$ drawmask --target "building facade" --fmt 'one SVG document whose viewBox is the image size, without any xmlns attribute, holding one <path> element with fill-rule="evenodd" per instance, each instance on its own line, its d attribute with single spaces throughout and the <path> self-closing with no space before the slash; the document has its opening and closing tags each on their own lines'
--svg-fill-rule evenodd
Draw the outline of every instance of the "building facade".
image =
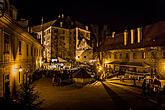
<svg viewBox="0 0 165 110">
<path fill-rule="evenodd" d="M 14 14 L 5 13 L 3 17 L 0 18 L 0 97 L 9 97 L 12 95 L 13 95 L 14 90 L 18 89 L 20 84 L 26 81 L 29 81 L 32 74 L 35 70 L 41 67 L 42 63 L 41 64 L 42 58 L 42 54 L 43 48 L 41 44 L 28 32 L 18 25 L 15 19 L 17 17 L 13 16 L 9 16 Z M 16 10 L 12 11 L 15 12 L 16 12 Z"/>
<path fill-rule="evenodd" d="M 161 21 L 144 27 L 135 28 L 137 29 L 126 30 L 122 33 L 116 34 L 113 36 L 108 36 L 104 42 L 100 47 L 97 52 L 97 56 L 99 56 L 102 61 L 106 71 L 134 74 L 144 75 L 148 75 L 152 77 L 156 75 L 160 76 L 161 79 L 165 79 L 165 69 L 164 65 L 165 61 L 165 48 L 164 50 L 165 45 L 165 41 L 163 37 L 164 37 L 165 33 L 164 29 L 165 27 L 165 21 Z"/>
<path fill-rule="evenodd" d="M 70 19 L 70 17 L 64 17 L 63 13 L 62 15 L 58 15 L 60 16 L 56 20 L 45 23 L 38 26 L 34 26 L 33 28 L 33 32 L 37 33 L 43 40 L 44 41 L 43 44 L 45 48 L 44 53 L 45 62 L 49 65 L 51 65 L 54 61 L 54 63 L 58 63 L 61 61 L 58 59 L 62 59 L 71 64 L 75 62 L 76 60 L 76 56 L 78 52 L 79 51 L 78 47 L 80 43 L 82 40 L 82 38 L 79 38 L 81 33 L 81 35 L 85 40 L 90 40 L 90 32 L 87 28 L 87 26 L 85 29 L 85 26 L 79 26 L 78 22 L 77 24 Z M 86 49 L 85 47 L 84 49 Z M 78 51 L 77 50 L 78 48 Z"/>
</svg>

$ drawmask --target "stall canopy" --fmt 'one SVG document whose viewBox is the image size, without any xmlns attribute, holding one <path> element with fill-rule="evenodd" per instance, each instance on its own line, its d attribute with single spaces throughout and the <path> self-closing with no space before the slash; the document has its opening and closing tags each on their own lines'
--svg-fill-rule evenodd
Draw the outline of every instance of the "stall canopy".
<svg viewBox="0 0 165 110">
<path fill-rule="evenodd" d="M 144 62 L 122 62 L 118 61 L 114 61 L 107 64 L 116 64 L 122 66 L 136 67 L 140 67 L 149 68 L 151 66 L 149 65 Z"/>
</svg>

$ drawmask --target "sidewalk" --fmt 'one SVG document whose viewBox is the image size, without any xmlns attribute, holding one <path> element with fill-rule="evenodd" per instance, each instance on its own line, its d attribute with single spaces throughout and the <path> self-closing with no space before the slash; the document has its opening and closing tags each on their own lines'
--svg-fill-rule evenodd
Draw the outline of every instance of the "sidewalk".
<svg viewBox="0 0 165 110">
<path fill-rule="evenodd" d="M 124 81 L 121 81 L 120 78 L 115 77 L 107 80 L 110 82 L 116 84 L 120 84 L 121 85 L 135 87 L 140 89 L 142 85 L 143 80 L 138 81 L 137 79 L 135 82 L 135 83 L 134 85 L 134 81 L 129 79 L 124 79 Z M 165 108 L 165 94 L 161 94 L 158 98 L 154 96 L 146 96 L 141 98 L 144 98 L 151 102 L 156 104 L 160 104 L 161 101 L 161 105 L 160 106 L 164 108 Z M 162 87 L 161 85 L 161 90 L 163 90 L 163 88 L 165 81 L 164 80 L 162 81 L 161 79 L 161 84 L 163 81 Z"/>
</svg>

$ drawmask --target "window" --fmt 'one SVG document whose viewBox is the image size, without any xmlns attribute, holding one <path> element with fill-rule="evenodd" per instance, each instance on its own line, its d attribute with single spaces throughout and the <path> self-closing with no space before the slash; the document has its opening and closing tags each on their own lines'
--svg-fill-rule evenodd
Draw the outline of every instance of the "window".
<svg viewBox="0 0 165 110">
<path fill-rule="evenodd" d="M 36 54 L 36 49 L 34 47 L 34 57 Z"/>
<path fill-rule="evenodd" d="M 109 58 L 111 58 L 111 51 L 109 54 Z"/>
<path fill-rule="evenodd" d="M 156 55 L 157 56 L 156 52 L 151 52 L 151 57 L 152 59 L 156 59 Z"/>
<path fill-rule="evenodd" d="M 63 30 L 63 34 L 65 34 L 65 30 Z"/>
<path fill-rule="evenodd" d="M 83 57 L 86 58 L 86 56 Z"/>
<path fill-rule="evenodd" d="M 122 59 L 122 54 L 120 52 L 120 59 Z"/>
<path fill-rule="evenodd" d="M 33 47 L 31 45 L 31 56 L 33 56 Z"/>
<path fill-rule="evenodd" d="M 145 52 L 142 52 L 142 59 L 145 59 L 146 57 L 146 56 Z"/>
<path fill-rule="evenodd" d="M 9 53 L 9 39 L 10 39 L 8 34 L 6 32 L 4 35 L 4 53 Z"/>
<path fill-rule="evenodd" d="M 126 53 L 126 59 L 129 59 L 129 55 L 130 54 Z"/>
<path fill-rule="evenodd" d="M 58 31 L 58 29 L 56 29 L 55 28 L 54 33 L 57 33 Z"/>
<path fill-rule="evenodd" d="M 19 55 L 22 55 L 22 45 L 20 40 L 19 43 Z"/>
<path fill-rule="evenodd" d="M 117 59 L 117 53 L 114 53 L 114 59 Z"/>
<path fill-rule="evenodd" d="M 29 55 L 29 51 L 28 53 L 29 49 L 27 44 L 27 56 Z"/>
<path fill-rule="evenodd" d="M 137 58 L 137 54 L 135 53 L 133 53 L 133 59 L 136 59 Z"/>
<path fill-rule="evenodd" d="M 165 50 L 163 53 L 163 58 L 165 58 Z"/>
</svg>

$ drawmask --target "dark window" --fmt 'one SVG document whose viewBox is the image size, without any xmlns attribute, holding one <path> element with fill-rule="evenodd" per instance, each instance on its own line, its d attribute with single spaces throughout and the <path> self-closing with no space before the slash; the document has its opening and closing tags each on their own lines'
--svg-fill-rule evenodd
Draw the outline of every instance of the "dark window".
<svg viewBox="0 0 165 110">
<path fill-rule="evenodd" d="M 120 59 L 122 59 L 122 54 L 120 54 Z"/>
<path fill-rule="evenodd" d="M 83 57 L 86 58 L 86 56 Z"/>
<path fill-rule="evenodd" d="M 29 49 L 27 44 L 27 57 L 29 54 Z"/>
<path fill-rule="evenodd" d="M 145 52 L 142 52 L 142 59 L 145 59 L 146 57 Z"/>
<path fill-rule="evenodd" d="M 58 31 L 58 29 L 56 29 L 55 28 L 54 33 L 57 33 Z"/>
<path fill-rule="evenodd" d="M 19 43 L 19 55 L 22 55 L 22 45 L 20 40 Z"/>
<path fill-rule="evenodd" d="M 129 59 L 129 55 L 130 54 L 126 53 L 126 59 Z"/>
<path fill-rule="evenodd" d="M 31 56 L 33 56 L 33 47 L 31 45 Z"/>
<path fill-rule="evenodd" d="M 9 53 L 9 35 L 5 33 L 4 36 L 4 53 Z"/>
<path fill-rule="evenodd" d="M 63 30 L 63 34 L 65 34 L 65 30 Z"/>
<path fill-rule="evenodd" d="M 34 57 L 36 54 L 36 49 L 34 47 Z"/>
<path fill-rule="evenodd" d="M 163 53 L 163 58 L 165 58 L 165 50 Z"/>
<path fill-rule="evenodd" d="M 111 53 L 109 53 L 109 58 L 111 58 Z"/>
<path fill-rule="evenodd" d="M 117 59 L 117 53 L 114 53 L 114 59 Z"/>
<path fill-rule="evenodd" d="M 157 56 L 156 52 L 151 52 L 151 57 L 152 59 L 156 59 L 156 54 Z"/>
<path fill-rule="evenodd" d="M 136 59 L 137 57 L 136 53 L 133 53 L 133 59 Z"/>
</svg>

